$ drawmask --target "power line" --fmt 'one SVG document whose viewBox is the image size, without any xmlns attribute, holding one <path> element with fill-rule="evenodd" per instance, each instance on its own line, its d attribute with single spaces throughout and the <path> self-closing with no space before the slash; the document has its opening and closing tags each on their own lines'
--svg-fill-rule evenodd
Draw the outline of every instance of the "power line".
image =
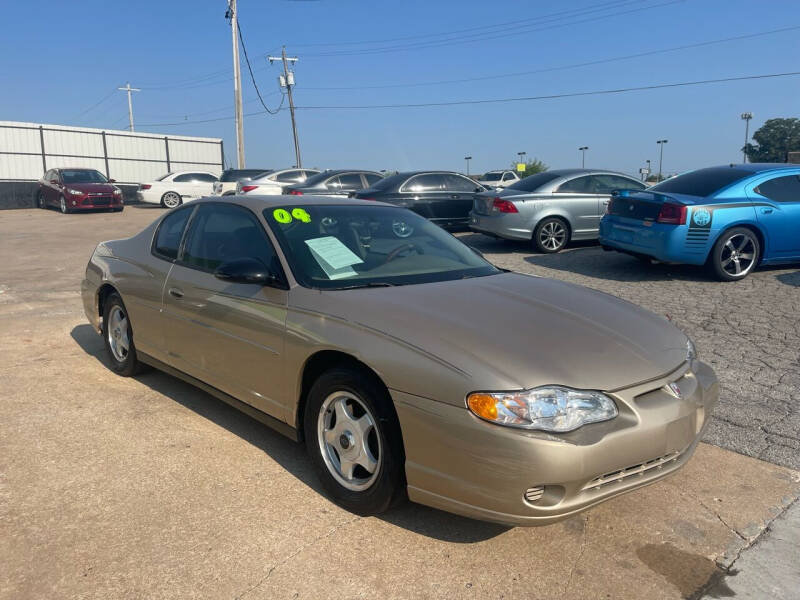
<svg viewBox="0 0 800 600">
<path fill-rule="evenodd" d="M 84 110 L 70 120 L 76 120 L 81 117 L 85 114 L 95 109 L 106 101 L 114 95 L 117 90 L 113 88 L 109 93 L 100 100 L 88 108 Z"/>
<path fill-rule="evenodd" d="M 535 96 L 491 99 L 399 104 L 369 105 L 310 106 L 295 107 L 299 110 L 371 109 L 394 108 L 409 108 L 501 103 L 529 101 L 621 93 L 639 91 L 680 87 L 740 81 L 783 77 L 800 75 L 800 71 L 774 74 L 766 74 L 674 83 L 591 91 Z"/>
<path fill-rule="evenodd" d="M 273 110 L 267 107 L 263 99 L 260 91 L 256 82 L 247 52 L 245 44 L 240 26 L 237 21 L 237 28 L 239 37 L 251 80 L 257 94 L 259 100 L 266 112 L 272 115 L 276 115 L 280 110 L 283 104 L 286 95 L 282 95 L 281 101 L 277 109 Z"/>
<path fill-rule="evenodd" d="M 359 85 L 359 89 L 384 89 L 414 87 L 418 87 L 500 79 L 557 71 L 608 63 L 694 48 L 763 36 L 800 29 L 800 25 L 797 25 L 768 31 L 688 44 L 655 50 L 591 61 L 552 67 L 494 75 L 481 76 L 466 78 L 434 81 L 379 85 Z M 352 91 L 352 86 L 308 87 L 303 87 L 307 90 L 343 90 Z"/>
<path fill-rule="evenodd" d="M 764 74 L 694 81 L 660 84 L 622 88 L 522 97 L 474 100 L 399 104 L 369 105 L 310 106 L 300 106 L 295 108 L 305 110 L 374 109 L 433 107 L 478 104 L 505 103 L 554 99 L 585 96 L 617 94 L 630 92 L 713 84 L 794 76 L 800 75 L 799 71 L 771 74 Z M 149 127 L 156 127 L 179 126 L 194 123 L 204 123 L 231 120 L 231 116 L 211 119 L 168 123 L 154 123 L 143 125 Z M 248 117 L 263 114 L 264 110 L 244 114 Z"/>
</svg>

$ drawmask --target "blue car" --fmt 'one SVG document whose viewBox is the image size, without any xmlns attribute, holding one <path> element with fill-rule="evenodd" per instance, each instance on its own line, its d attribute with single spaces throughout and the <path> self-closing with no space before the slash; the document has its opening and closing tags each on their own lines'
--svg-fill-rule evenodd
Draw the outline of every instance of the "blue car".
<svg viewBox="0 0 800 600">
<path fill-rule="evenodd" d="M 800 165 L 778 164 L 733 164 L 695 170 L 665 181 L 645 191 L 619 191 L 614 193 L 599 226 L 600 243 L 605 250 L 616 250 L 648 260 L 653 259 L 664 262 L 706 265 L 715 276 L 724 281 L 741 280 L 760 264 L 774 264 L 800 261 Z"/>
</svg>

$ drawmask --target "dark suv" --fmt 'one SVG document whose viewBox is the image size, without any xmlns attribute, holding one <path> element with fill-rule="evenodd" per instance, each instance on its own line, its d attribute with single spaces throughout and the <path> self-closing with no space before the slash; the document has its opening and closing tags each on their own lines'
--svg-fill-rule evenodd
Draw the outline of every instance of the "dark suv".
<svg viewBox="0 0 800 600">
<path fill-rule="evenodd" d="M 222 173 L 218 181 L 214 183 L 212 194 L 216 196 L 223 196 L 235 194 L 237 182 L 247 179 L 251 179 L 272 171 L 272 169 L 225 169 Z"/>
<path fill-rule="evenodd" d="M 64 213 L 83 210 L 104 209 L 116 211 L 122 211 L 124 206 L 122 190 L 114 185 L 114 179 L 108 179 L 101 173 L 94 169 L 80 168 L 59 168 L 48 170 L 38 182 L 38 189 L 36 197 L 37 205 L 41 208 L 56 206 Z"/>
</svg>

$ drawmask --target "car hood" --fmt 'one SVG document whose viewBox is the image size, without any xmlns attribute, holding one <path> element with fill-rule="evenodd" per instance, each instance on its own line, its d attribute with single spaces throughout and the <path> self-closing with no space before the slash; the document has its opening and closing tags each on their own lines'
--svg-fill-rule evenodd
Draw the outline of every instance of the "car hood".
<svg viewBox="0 0 800 600">
<path fill-rule="evenodd" d="M 611 391 L 660 377 L 678 368 L 686 359 L 687 337 L 666 319 L 608 294 L 555 280 L 512 273 L 430 284 L 321 292 L 320 297 L 324 311 L 406 343 L 451 364 L 472 378 L 474 389 L 486 389 L 486 384 L 503 385 L 503 389 L 523 389 L 549 384 L 557 384 L 577 388 Z"/>
<path fill-rule="evenodd" d="M 115 185 L 108 183 L 72 183 L 68 184 L 65 184 L 65 187 L 71 189 L 75 189 L 85 193 L 112 193 L 115 189 Z"/>
</svg>

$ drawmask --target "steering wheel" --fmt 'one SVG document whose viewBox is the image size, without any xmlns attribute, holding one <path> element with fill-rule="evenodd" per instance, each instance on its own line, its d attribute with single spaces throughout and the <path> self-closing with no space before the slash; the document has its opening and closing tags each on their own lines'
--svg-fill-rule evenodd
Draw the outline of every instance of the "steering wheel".
<svg viewBox="0 0 800 600">
<path fill-rule="evenodd" d="M 407 251 L 414 250 L 416 253 L 421 255 L 424 254 L 424 250 L 416 244 L 412 243 L 406 243 L 408 244 L 403 244 L 393 249 L 387 256 L 383 264 L 387 264 L 396 258 L 402 253 Z"/>
</svg>

